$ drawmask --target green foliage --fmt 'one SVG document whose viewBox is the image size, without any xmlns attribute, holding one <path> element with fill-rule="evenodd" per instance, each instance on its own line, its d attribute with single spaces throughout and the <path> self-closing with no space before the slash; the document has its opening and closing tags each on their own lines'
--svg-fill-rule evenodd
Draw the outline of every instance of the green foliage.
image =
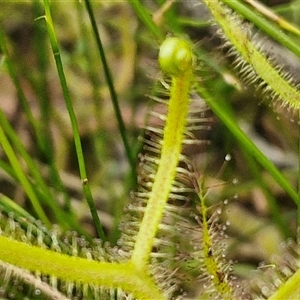
<svg viewBox="0 0 300 300">
<path fill-rule="evenodd" d="M 255 135 L 246 134 L 235 114 L 240 104 L 233 105 L 232 101 L 245 90 L 247 123 L 253 110 L 275 116 L 272 126 L 281 122 L 279 131 L 299 135 L 299 124 L 283 121 L 285 116 L 298 118 L 300 100 L 296 80 L 288 73 L 281 70 L 281 62 L 276 56 L 272 57 L 261 43 L 270 43 L 262 32 L 276 39 L 283 51 L 292 50 L 299 57 L 296 25 L 289 23 L 263 6 L 257 6 L 261 14 L 254 14 L 248 5 L 240 1 L 203 1 L 191 9 L 203 11 L 204 3 L 211 15 L 182 17 L 189 8 L 184 2 L 158 1 L 151 8 L 137 1 L 92 3 L 54 3 L 44 0 L 43 4 L 38 3 L 8 4 L 3 9 L 27 10 L 34 35 L 33 45 L 27 45 L 30 53 L 19 55 L 13 41 L 13 26 L 3 14 L 0 19 L 1 77 L 13 84 L 21 111 L 20 119 L 31 134 L 24 136 L 3 104 L 0 111 L 1 169 L 7 182 L 23 192 L 21 198 L 4 190 L 0 196 L 0 296 L 11 299 L 174 299 L 294 299 L 299 297 L 299 250 L 297 235 L 300 222 L 300 193 L 294 186 L 300 177 L 283 159 L 288 172 L 262 148 Z M 254 241 L 250 251 L 261 250 L 260 260 L 266 263 L 247 276 L 249 265 L 233 261 L 241 243 L 233 232 L 238 231 L 240 240 Z M 267 211 L 264 217 L 252 216 L 232 195 L 254 194 L 258 189 Z M 221 29 L 222 48 L 219 59 L 213 54 L 220 50 L 207 37 L 198 43 L 198 34 L 211 34 L 210 20 Z M 147 123 L 142 137 L 143 147 L 137 141 L 134 120 L 148 106 Z M 208 148 L 206 138 L 214 119 L 213 113 L 219 120 L 221 134 L 209 136 L 212 146 Z M 140 99 L 149 93 L 149 75 L 156 82 L 150 96 L 154 103 L 150 106 Z M 233 156 L 242 162 L 239 184 L 228 184 L 236 175 L 239 164 L 231 161 Z M 294 206 L 288 210 L 279 200 L 277 189 L 285 196 L 285 201 Z M 251 88 L 255 88 L 264 105 L 257 105 L 253 99 Z M 300 146 L 287 139 L 284 133 L 284 141 L 296 152 L 300 153 Z M 25 72 L 22 67 L 26 54 L 34 63 L 27 63 Z M 153 55 L 157 57 L 152 71 L 148 59 Z M 221 168 L 216 166 L 220 153 L 225 159 Z M 16 22 L 23 22 L 22 17 L 16 13 Z M 159 64 L 163 74 L 156 72 Z M 286 241 L 280 252 L 279 244 Z M 135 191 L 128 201 L 130 190 Z M 99 25 L 98 14 L 103 18 Z M 135 70 L 136 62 L 141 69 Z"/>
</svg>

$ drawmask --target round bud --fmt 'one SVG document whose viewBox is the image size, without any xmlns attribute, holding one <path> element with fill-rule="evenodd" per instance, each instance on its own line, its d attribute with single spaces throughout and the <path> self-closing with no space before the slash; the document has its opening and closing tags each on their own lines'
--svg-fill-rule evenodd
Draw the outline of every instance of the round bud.
<svg viewBox="0 0 300 300">
<path fill-rule="evenodd" d="M 175 76 L 179 75 L 187 70 L 192 67 L 193 55 L 191 47 L 189 43 L 185 40 L 175 37 L 168 38 L 161 44 L 159 54 L 158 60 L 162 71 L 170 75 Z"/>
</svg>

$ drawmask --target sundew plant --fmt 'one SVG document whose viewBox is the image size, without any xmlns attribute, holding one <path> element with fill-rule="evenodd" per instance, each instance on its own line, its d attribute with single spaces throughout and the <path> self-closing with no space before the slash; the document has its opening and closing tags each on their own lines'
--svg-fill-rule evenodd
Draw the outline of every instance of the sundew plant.
<svg viewBox="0 0 300 300">
<path fill-rule="evenodd" d="M 0 181 L 0 299 L 293 299 L 300 298 L 299 226 L 300 222 L 299 127 L 300 94 L 299 90 L 300 34 L 297 23 L 300 19 L 300 5 L 295 1 L 270 8 L 256 1 L 221 0 L 165 1 L 45 1 L 2 2 L 0 17 Z"/>
</svg>

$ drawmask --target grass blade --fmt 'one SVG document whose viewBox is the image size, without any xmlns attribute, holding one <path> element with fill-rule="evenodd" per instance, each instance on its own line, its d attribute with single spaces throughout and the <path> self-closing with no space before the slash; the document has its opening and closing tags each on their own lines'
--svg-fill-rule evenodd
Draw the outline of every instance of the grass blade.
<svg viewBox="0 0 300 300">
<path fill-rule="evenodd" d="M 90 209 L 91 214 L 96 228 L 97 233 L 104 242 L 106 240 L 104 232 L 98 215 L 88 181 L 87 176 L 84 159 L 83 153 L 77 121 L 68 89 L 61 58 L 58 44 L 54 28 L 50 9 L 50 5 L 48 0 L 44 0 L 44 6 L 46 17 L 47 30 L 51 45 L 61 85 L 65 102 L 69 115 L 71 121 L 74 138 L 75 145 L 79 167 L 80 176 L 82 181 L 84 194 Z"/>
<path fill-rule="evenodd" d="M 2 126 L 0 126 L 0 143 L 9 160 L 14 171 L 18 179 L 30 200 L 34 209 L 35 210 L 38 217 L 47 227 L 51 227 L 51 223 L 48 218 L 44 211 L 36 194 L 34 191 L 30 182 L 23 170 L 19 160 L 16 155 L 3 130 Z"/>
<path fill-rule="evenodd" d="M 93 11 L 91 4 L 89 0 L 85 0 L 86 7 L 90 20 L 97 46 L 99 52 L 103 67 L 105 75 L 111 98 L 115 113 L 119 128 L 119 129 L 124 146 L 125 150 L 131 169 L 132 177 L 135 183 L 137 179 L 136 168 L 136 161 L 127 138 L 126 130 L 125 126 L 119 105 L 117 95 L 114 86 L 113 81 L 109 67 L 106 58 L 105 53 L 100 36 L 96 23 Z"/>
</svg>

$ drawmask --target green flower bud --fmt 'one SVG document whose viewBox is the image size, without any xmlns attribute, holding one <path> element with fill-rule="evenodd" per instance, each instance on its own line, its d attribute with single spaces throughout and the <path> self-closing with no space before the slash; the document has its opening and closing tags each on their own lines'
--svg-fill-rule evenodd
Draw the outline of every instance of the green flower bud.
<svg viewBox="0 0 300 300">
<path fill-rule="evenodd" d="M 193 55 L 192 51 L 191 46 L 187 41 L 176 37 L 170 37 L 165 40 L 161 45 L 158 58 L 160 66 L 162 71 L 172 76 L 177 76 L 185 72 L 192 67 L 193 59 Z"/>
</svg>

